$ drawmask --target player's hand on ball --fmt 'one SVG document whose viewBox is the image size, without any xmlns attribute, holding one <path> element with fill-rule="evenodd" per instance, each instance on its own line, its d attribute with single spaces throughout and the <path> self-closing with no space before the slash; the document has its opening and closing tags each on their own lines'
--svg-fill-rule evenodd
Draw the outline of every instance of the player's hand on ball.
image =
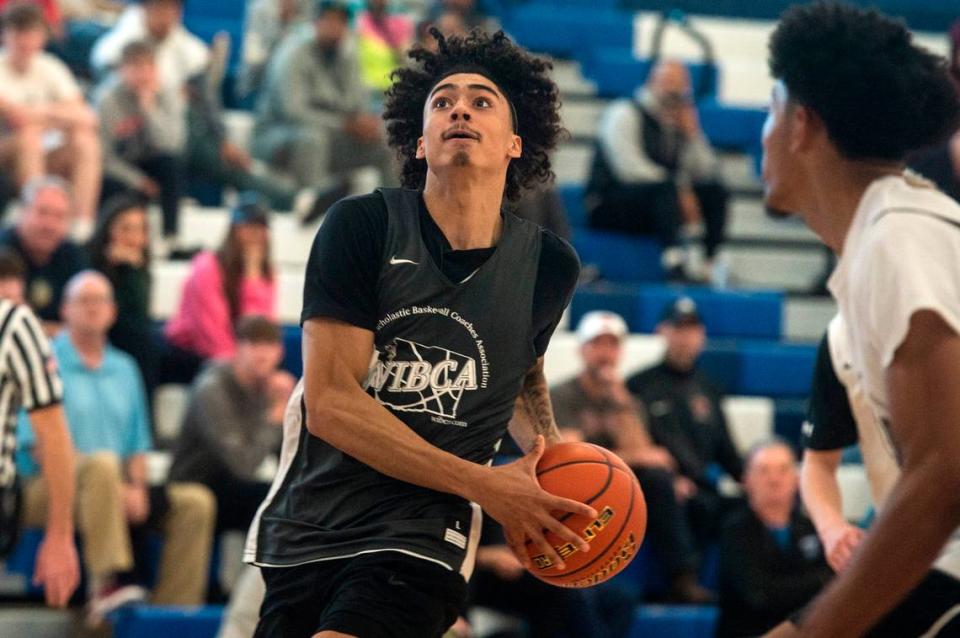
<svg viewBox="0 0 960 638">
<path fill-rule="evenodd" d="M 492 468 L 479 496 L 475 499 L 487 513 L 502 525 L 507 543 L 517 558 L 527 568 L 531 568 L 531 559 L 526 547 L 527 541 L 539 547 L 558 569 L 564 569 L 563 561 L 545 535 L 545 531 L 551 531 L 564 540 L 574 544 L 583 552 L 589 551 L 589 543 L 558 520 L 557 515 L 571 513 L 596 518 L 598 514 L 592 507 L 576 501 L 552 495 L 541 488 L 536 477 L 537 464 L 545 449 L 544 436 L 538 436 L 533 447 L 527 455 L 515 462 Z"/>
<path fill-rule="evenodd" d="M 834 571 L 839 573 L 845 569 L 857 547 L 865 536 L 864 530 L 846 523 L 825 530 L 823 536 L 824 547 L 827 562 Z"/>
</svg>

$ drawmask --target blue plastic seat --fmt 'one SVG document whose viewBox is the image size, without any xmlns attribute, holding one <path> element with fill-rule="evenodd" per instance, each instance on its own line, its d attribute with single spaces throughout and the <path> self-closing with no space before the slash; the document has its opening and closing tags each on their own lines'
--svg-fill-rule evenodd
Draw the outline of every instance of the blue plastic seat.
<svg viewBox="0 0 960 638">
<path fill-rule="evenodd" d="M 587 6 L 570 5 L 559 7 L 552 3 L 533 3 L 513 7 L 504 17 L 504 29 L 519 43 L 532 50 L 566 58 L 577 57 L 582 51 L 604 46 L 629 47 L 633 45 L 633 15 L 629 13 L 592 2 Z M 605 0 L 611 3 L 616 0 Z"/>
<path fill-rule="evenodd" d="M 178 638 L 214 638 L 219 630 L 224 609 L 222 606 L 174 607 L 143 606 L 126 608 L 120 610 L 111 615 L 114 638 L 169 638 L 174 635 Z"/>
<path fill-rule="evenodd" d="M 583 265 L 592 265 L 598 269 L 601 277 L 607 280 L 623 282 L 659 282 L 664 280 L 664 272 L 661 262 L 661 247 L 658 241 L 647 235 L 630 235 L 612 232 L 579 228 L 574 231 L 573 244 Z"/>
</svg>

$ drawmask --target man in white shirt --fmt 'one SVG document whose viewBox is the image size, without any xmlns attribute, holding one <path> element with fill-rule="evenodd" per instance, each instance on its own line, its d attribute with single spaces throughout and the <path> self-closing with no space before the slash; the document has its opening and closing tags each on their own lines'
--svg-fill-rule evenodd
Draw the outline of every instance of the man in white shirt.
<svg viewBox="0 0 960 638">
<path fill-rule="evenodd" d="M 616 100 L 606 109 L 601 120 L 585 198 L 591 226 L 599 229 L 632 234 L 654 234 L 664 246 L 662 262 L 670 278 L 680 280 L 690 274 L 686 269 L 688 257 L 681 241 L 683 226 L 703 221 L 707 276 L 724 238 L 728 192 L 719 179 L 719 161 L 701 129 L 689 71 L 683 63 L 667 60 L 659 63 L 652 69 L 646 85 L 637 90 L 636 98 Z"/>
<path fill-rule="evenodd" d="M 183 0 L 143 0 L 125 10 L 114 27 L 96 43 L 91 54 L 91 65 L 98 74 L 104 74 L 119 65 L 124 47 L 134 41 L 144 40 L 154 45 L 157 69 L 162 83 L 180 92 L 190 78 L 206 70 L 210 55 L 207 45 L 183 26 Z"/>
<path fill-rule="evenodd" d="M 829 285 L 847 322 L 845 332 L 856 377 L 872 411 L 889 438 L 901 473 L 886 499 L 882 513 L 833 584 L 814 603 L 799 625 L 803 636 L 859 636 L 873 628 L 872 636 L 905 635 L 889 630 L 890 612 L 928 573 L 932 565 L 949 575 L 960 576 L 960 553 L 947 543 L 960 521 L 960 205 L 922 179 L 903 173 L 903 157 L 911 150 L 946 138 L 957 125 L 960 107 L 944 60 L 913 45 L 906 27 L 878 13 L 828 2 L 790 8 L 770 40 L 770 65 L 775 81 L 770 112 L 763 134 L 765 197 L 769 210 L 797 213 L 840 258 Z M 960 613 L 957 605 L 930 627 L 915 627 L 915 634 L 935 636 Z"/>
<path fill-rule="evenodd" d="M 44 51 L 47 40 L 47 29 L 41 9 L 35 4 L 17 2 L 10 5 L 2 14 L 3 44 L 0 54 L 0 170 L 8 169 L 17 174 L 17 183 L 21 187 L 32 179 L 52 172 L 70 178 L 76 203 L 77 220 L 83 228 L 92 230 L 101 182 L 100 148 L 96 115 L 84 102 L 75 78 L 63 63 Z"/>
</svg>

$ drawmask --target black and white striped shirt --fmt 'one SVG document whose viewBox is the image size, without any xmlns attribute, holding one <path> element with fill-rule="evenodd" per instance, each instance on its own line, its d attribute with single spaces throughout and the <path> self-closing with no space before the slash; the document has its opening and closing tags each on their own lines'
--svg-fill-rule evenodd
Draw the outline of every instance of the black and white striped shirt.
<svg viewBox="0 0 960 638">
<path fill-rule="evenodd" d="M 15 460 L 17 416 L 21 408 L 28 412 L 60 403 L 62 397 L 62 383 L 54 362 L 50 345 L 36 317 L 28 307 L 14 304 L 7 300 L 0 300 L 0 429 L 0 486 L 9 486 L 15 478 Z"/>
</svg>

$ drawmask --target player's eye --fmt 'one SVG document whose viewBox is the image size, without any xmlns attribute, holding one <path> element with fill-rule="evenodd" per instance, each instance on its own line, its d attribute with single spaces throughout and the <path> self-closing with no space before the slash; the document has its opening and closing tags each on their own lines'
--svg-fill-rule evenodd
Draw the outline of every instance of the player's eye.
<svg viewBox="0 0 960 638">
<path fill-rule="evenodd" d="M 484 97 L 477 97 L 474 101 L 474 106 L 480 108 L 488 108 L 493 105 L 488 98 Z"/>
<path fill-rule="evenodd" d="M 439 97 L 434 100 L 433 104 L 433 108 L 435 109 L 448 107 L 451 103 L 448 97 Z"/>
</svg>

